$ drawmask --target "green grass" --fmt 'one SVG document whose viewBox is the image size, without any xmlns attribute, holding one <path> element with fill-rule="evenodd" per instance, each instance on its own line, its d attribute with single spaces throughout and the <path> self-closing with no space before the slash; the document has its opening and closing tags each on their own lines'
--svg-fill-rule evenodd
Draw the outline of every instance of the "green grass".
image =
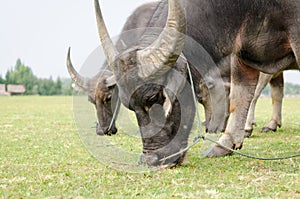
<svg viewBox="0 0 300 199">
<path fill-rule="evenodd" d="M 0 134 L 1 138 L 0 149 L 0 198 L 43 198 L 47 197 L 56 198 L 131 198 L 135 197 L 146 198 L 300 198 L 300 158 L 277 161 L 262 161 L 244 158 L 237 155 L 220 158 L 205 158 L 201 157 L 205 144 L 201 143 L 189 151 L 185 164 L 180 167 L 147 172 L 138 172 L 137 159 L 135 159 L 141 150 L 141 144 L 137 134 L 124 134 L 130 129 L 135 129 L 134 120 L 130 112 L 121 117 L 123 123 L 117 136 L 101 138 L 94 133 L 95 129 L 90 128 L 95 118 L 93 114 L 79 116 L 80 110 L 74 107 L 75 121 L 73 117 L 72 97 L 49 97 L 27 96 L 25 97 L 0 97 Z M 275 133 L 264 134 L 259 131 L 263 124 L 270 119 L 271 111 L 271 103 L 269 99 L 261 99 L 258 104 L 256 115 L 257 126 L 252 137 L 245 140 L 244 147 L 241 151 L 248 154 L 267 157 L 282 156 L 300 153 L 300 99 L 285 99 L 283 111 L 283 126 Z M 106 163 L 117 161 L 129 163 L 121 168 L 127 168 L 129 172 L 124 172 Z M 83 100 L 92 112 L 94 108 L 88 104 L 85 96 Z M 83 126 L 77 123 L 82 120 Z M 80 129 L 80 134 L 76 129 Z"/>
</svg>

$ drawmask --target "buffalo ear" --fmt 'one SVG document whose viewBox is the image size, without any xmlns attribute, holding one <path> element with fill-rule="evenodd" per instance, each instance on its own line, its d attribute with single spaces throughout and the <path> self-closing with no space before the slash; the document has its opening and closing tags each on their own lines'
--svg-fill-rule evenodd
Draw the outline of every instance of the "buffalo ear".
<svg viewBox="0 0 300 199">
<path fill-rule="evenodd" d="M 106 79 L 105 80 L 105 84 L 108 88 L 111 87 L 115 86 L 116 84 L 116 79 L 114 75 L 111 76 Z"/>
</svg>

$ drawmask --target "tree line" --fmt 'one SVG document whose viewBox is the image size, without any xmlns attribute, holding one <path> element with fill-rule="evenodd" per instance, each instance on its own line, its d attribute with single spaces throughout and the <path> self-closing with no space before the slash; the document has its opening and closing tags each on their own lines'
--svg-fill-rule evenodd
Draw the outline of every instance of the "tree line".
<svg viewBox="0 0 300 199">
<path fill-rule="evenodd" d="M 20 59 L 17 59 L 15 66 L 11 69 L 6 72 L 5 77 L 0 76 L 0 84 L 22 84 L 25 86 L 26 90 L 25 95 L 72 95 L 73 91 L 72 87 L 71 86 L 72 82 L 70 78 L 66 78 L 62 79 L 58 77 L 55 81 L 52 77 L 48 78 L 39 78 L 33 74 L 33 73 L 30 67 L 22 63 Z"/>
<path fill-rule="evenodd" d="M 299 84 L 295 84 L 287 82 L 285 82 L 284 85 L 284 95 L 300 95 L 300 86 Z M 269 83 L 263 91 L 262 94 L 269 96 L 271 96 Z"/>
</svg>

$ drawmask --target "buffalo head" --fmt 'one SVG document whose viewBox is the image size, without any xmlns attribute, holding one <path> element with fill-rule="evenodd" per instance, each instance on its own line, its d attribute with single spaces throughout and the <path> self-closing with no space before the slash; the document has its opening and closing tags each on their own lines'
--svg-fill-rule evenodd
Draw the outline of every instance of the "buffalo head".
<svg viewBox="0 0 300 199">
<path fill-rule="evenodd" d="M 115 121 L 113 121 L 113 126 L 109 129 L 110 124 L 112 120 L 113 115 L 112 96 L 115 89 L 116 82 L 115 77 L 111 71 L 105 70 L 99 72 L 98 74 L 91 78 L 87 78 L 80 75 L 74 68 L 71 61 L 70 56 L 70 50 L 69 48 L 67 59 L 67 65 L 68 71 L 72 79 L 77 86 L 82 89 L 88 93 L 88 99 L 91 103 L 95 105 L 97 116 L 98 121 L 96 133 L 99 135 L 109 135 L 117 133 L 117 129 L 115 126 Z"/>
<path fill-rule="evenodd" d="M 116 78 L 119 91 L 119 96 L 121 101 L 126 107 L 135 112 L 142 138 L 143 147 L 142 162 L 152 166 L 165 165 L 171 166 L 181 163 L 186 153 L 180 154 L 164 161 L 162 159 L 179 151 L 187 146 L 188 139 L 194 116 L 194 106 L 191 91 L 187 79 L 187 61 L 181 55 L 185 40 L 186 23 L 184 11 L 181 6 L 179 0 L 169 0 L 168 18 L 164 29 L 158 34 L 147 29 L 136 46 L 130 48 L 120 54 L 116 49 L 107 31 L 102 15 L 98 0 L 95 0 L 95 6 L 98 29 L 100 38 L 108 63 Z"/>
</svg>

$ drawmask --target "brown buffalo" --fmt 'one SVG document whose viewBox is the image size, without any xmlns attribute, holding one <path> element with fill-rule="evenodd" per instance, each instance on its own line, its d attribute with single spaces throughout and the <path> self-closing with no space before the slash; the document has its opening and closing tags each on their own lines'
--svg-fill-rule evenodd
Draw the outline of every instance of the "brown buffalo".
<svg viewBox="0 0 300 199">
<path fill-rule="evenodd" d="M 115 126 L 115 122 L 114 120 L 112 126 L 113 127 L 109 128 L 113 115 L 113 110 L 117 107 L 113 107 L 111 101 L 113 93 L 115 88 L 116 82 L 115 78 L 112 72 L 107 70 L 101 70 L 98 74 L 91 78 L 87 78 L 80 75 L 74 68 L 71 61 L 70 56 L 70 50 L 69 48 L 67 59 L 67 65 L 68 71 L 70 75 L 76 86 L 87 92 L 88 96 L 88 100 L 95 105 L 97 116 L 98 121 L 96 133 L 99 135 L 109 135 L 116 134 L 117 130 Z"/>
</svg>

